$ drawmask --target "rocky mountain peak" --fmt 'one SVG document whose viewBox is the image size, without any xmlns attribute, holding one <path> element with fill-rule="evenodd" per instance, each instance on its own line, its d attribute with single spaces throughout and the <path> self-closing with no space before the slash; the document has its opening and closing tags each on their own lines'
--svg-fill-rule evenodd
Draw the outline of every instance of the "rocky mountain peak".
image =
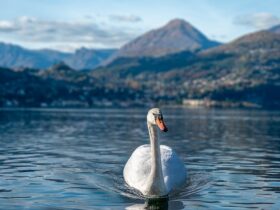
<svg viewBox="0 0 280 210">
<path fill-rule="evenodd" d="M 157 29 L 152 30 L 138 37 L 122 47 L 115 55 L 111 60 L 121 57 L 160 57 L 165 55 L 172 54 L 184 51 L 195 51 L 200 49 L 204 49 L 219 45 L 219 43 L 214 41 L 209 40 L 206 36 L 188 22 L 182 19 L 173 19 L 163 26 Z"/>
</svg>

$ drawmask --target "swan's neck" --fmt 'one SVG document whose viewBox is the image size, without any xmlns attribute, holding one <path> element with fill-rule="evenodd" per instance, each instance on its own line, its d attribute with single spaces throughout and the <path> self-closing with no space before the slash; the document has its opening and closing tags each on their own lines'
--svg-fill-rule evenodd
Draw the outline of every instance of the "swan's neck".
<svg viewBox="0 0 280 210">
<path fill-rule="evenodd" d="M 161 159 L 160 146 L 158 137 L 157 128 L 156 126 L 149 123 L 148 122 L 148 127 L 150 139 L 151 151 L 151 169 L 150 174 L 147 181 L 147 194 L 153 196 L 163 196 L 167 194 L 167 191 L 164 182 L 162 170 Z"/>
</svg>

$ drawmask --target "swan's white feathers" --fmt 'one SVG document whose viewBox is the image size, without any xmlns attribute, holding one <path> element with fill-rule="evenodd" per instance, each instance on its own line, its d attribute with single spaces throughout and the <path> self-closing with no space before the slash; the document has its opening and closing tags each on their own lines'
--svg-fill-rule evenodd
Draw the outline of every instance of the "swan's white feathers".
<svg viewBox="0 0 280 210">
<path fill-rule="evenodd" d="M 138 147 L 133 153 L 127 162 L 124 169 L 124 176 L 126 183 L 132 187 L 137 189 L 143 193 L 145 189 L 145 184 L 150 173 L 151 167 L 151 156 L 150 145 L 146 144 Z M 172 148 L 164 145 L 160 145 L 161 157 L 162 169 L 164 181 L 168 193 L 173 190 L 180 187 L 185 184 L 186 176 L 186 170 L 184 165 Z"/>
</svg>

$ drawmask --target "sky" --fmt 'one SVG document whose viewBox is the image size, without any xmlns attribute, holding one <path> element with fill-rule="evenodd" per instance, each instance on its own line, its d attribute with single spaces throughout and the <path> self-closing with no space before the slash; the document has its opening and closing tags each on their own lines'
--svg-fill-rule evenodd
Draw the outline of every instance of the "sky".
<svg viewBox="0 0 280 210">
<path fill-rule="evenodd" d="M 64 51 L 73 51 L 81 47 L 94 48 L 118 48 L 140 35 L 150 30 L 161 27 L 174 18 L 178 18 L 186 20 L 207 36 L 208 38 L 222 42 L 229 42 L 245 34 L 256 31 L 269 28 L 280 23 L 280 8 L 278 0 L 40 0 L 39 0 L 0 0 L 1 5 L 0 10 L 0 42 L 10 43 L 20 45 L 27 48 L 34 49 L 49 48 Z"/>
</svg>

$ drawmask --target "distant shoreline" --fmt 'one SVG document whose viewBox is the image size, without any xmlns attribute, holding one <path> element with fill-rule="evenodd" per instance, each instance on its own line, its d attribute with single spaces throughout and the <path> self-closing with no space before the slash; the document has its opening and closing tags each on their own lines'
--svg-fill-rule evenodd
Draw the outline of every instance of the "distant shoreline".
<svg viewBox="0 0 280 210">
<path fill-rule="evenodd" d="M 11 110 L 29 111 L 36 110 L 62 110 L 60 111 L 67 110 L 93 110 L 112 109 L 110 110 L 119 109 L 142 109 L 154 107 L 171 108 L 176 108 L 195 109 L 199 110 L 200 109 L 219 109 L 223 110 L 230 109 L 236 109 L 257 110 L 280 110 L 280 108 L 276 107 L 270 108 L 272 107 L 251 106 L 250 103 L 247 107 L 245 103 L 238 102 L 234 103 L 230 103 L 220 102 L 216 103 L 212 102 L 212 104 L 207 102 L 208 103 L 203 103 L 198 105 L 180 104 L 155 104 L 148 106 L 129 106 L 125 107 L 119 106 L 103 106 L 81 107 L 30 107 L 0 107 L 0 111 Z"/>
</svg>

